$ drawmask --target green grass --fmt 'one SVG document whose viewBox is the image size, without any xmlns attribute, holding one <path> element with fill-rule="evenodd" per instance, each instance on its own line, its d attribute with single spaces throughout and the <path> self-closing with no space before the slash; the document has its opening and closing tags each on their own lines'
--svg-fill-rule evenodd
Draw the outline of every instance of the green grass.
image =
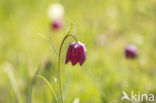
<svg viewBox="0 0 156 103">
<path fill-rule="evenodd" d="M 65 64 L 65 57 L 68 46 L 72 39 L 68 39 L 63 48 L 61 59 L 62 76 L 63 86 L 63 92 L 65 103 L 72 103 L 75 98 L 79 98 L 80 103 L 121 103 L 122 91 L 124 90 L 130 95 L 131 91 L 137 92 L 139 91 L 143 93 L 152 93 L 156 96 L 156 40 L 156 0 L 57 0 L 4 0 L 0 0 L 0 103 L 27 103 L 27 97 L 31 81 L 35 74 L 36 68 L 40 68 L 38 73 L 45 77 L 51 85 L 52 84 L 58 98 L 60 101 L 59 84 L 53 80 L 58 74 L 57 63 L 57 59 L 55 54 L 46 40 L 35 34 L 41 34 L 47 36 L 55 48 L 58 54 L 59 47 L 63 38 L 69 30 L 70 26 L 70 21 L 65 19 L 69 17 L 73 24 L 73 33 L 81 42 L 86 44 L 87 48 L 87 59 L 82 67 L 78 65 L 73 67 L 71 63 Z M 50 20 L 48 19 L 47 12 L 49 5 L 55 2 L 59 2 L 64 6 L 65 12 L 64 18 L 65 22 L 64 28 L 59 31 L 55 31 L 50 28 Z M 42 80 L 37 79 L 33 87 L 32 98 L 32 103 L 56 103 L 54 97 L 48 87 Z M 139 55 L 135 60 L 127 60 L 124 56 L 124 47 L 129 44 L 133 44 L 138 47 Z M 8 77 L 7 73 L 3 71 L 6 70 L 7 66 L 5 66 L 6 62 L 12 66 L 12 70 L 7 72 L 14 75 L 9 78 Z"/>
</svg>

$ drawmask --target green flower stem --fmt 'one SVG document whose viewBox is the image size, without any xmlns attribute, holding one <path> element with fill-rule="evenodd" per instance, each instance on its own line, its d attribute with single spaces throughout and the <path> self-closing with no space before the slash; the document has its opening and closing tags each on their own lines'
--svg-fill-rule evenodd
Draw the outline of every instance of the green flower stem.
<svg viewBox="0 0 156 103">
<path fill-rule="evenodd" d="M 63 45 L 66 39 L 70 36 L 77 42 L 78 42 L 77 38 L 75 36 L 71 35 L 69 35 L 69 32 L 63 39 L 63 40 L 60 47 L 59 52 L 58 65 L 58 73 L 59 83 L 60 89 L 61 99 L 62 103 L 64 103 L 63 96 L 62 84 L 61 71 L 60 63 L 61 57 L 61 53 Z"/>
</svg>

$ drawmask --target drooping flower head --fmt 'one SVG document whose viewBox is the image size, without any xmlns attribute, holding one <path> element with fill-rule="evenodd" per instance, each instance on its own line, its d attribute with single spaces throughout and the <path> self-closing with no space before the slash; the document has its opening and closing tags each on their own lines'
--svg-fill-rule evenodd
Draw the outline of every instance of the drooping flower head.
<svg viewBox="0 0 156 103">
<path fill-rule="evenodd" d="M 65 64 L 66 63 L 67 64 L 70 60 L 73 66 L 78 63 L 82 66 L 86 59 L 87 54 L 87 50 L 86 45 L 80 42 L 77 43 L 75 42 L 72 43 L 71 42 L 67 51 Z"/>
<path fill-rule="evenodd" d="M 137 47 L 134 45 L 128 45 L 125 50 L 125 56 L 128 58 L 132 58 L 130 59 L 136 58 L 138 54 Z"/>
</svg>

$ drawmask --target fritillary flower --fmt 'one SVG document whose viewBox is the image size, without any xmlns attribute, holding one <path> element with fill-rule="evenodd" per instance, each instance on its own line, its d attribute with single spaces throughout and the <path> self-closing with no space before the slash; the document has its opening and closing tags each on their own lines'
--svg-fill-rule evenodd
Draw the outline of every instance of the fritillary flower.
<svg viewBox="0 0 156 103">
<path fill-rule="evenodd" d="M 126 58 L 132 58 L 130 59 L 136 58 L 138 54 L 137 47 L 134 45 L 128 45 L 125 50 L 125 54 Z"/>
<path fill-rule="evenodd" d="M 73 66 L 78 63 L 82 66 L 86 59 L 87 54 L 87 50 L 86 45 L 80 42 L 72 42 L 74 43 L 70 43 L 66 56 L 66 62 L 65 60 L 66 65 L 70 60 Z"/>
</svg>

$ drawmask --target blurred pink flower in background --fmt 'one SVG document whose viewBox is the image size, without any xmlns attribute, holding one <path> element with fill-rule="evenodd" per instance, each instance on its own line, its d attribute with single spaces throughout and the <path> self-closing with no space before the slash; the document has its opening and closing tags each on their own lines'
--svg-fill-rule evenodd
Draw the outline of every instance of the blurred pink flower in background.
<svg viewBox="0 0 156 103">
<path fill-rule="evenodd" d="M 125 49 L 125 55 L 127 58 L 131 58 L 132 59 L 137 57 L 138 53 L 137 47 L 134 45 L 128 45 Z"/>
<path fill-rule="evenodd" d="M 64 25 L 64 24 L 63 20 L 53 20 L 52 23 L 52 28 L 56 30 L 57 28 L 57 30 L 62 28 Z"/>
<path fill-rule="evenodd" d="M 59 3 L 53 3 L 55 4 L 51 4 L 48 10 L 48 14 L 49 18 L 51 21 L 52 28 L 55 30 L 58 30 L 62 28 L 64 24 L 63 18 L 64 12 L 64 7 Z"/>
</svg>

